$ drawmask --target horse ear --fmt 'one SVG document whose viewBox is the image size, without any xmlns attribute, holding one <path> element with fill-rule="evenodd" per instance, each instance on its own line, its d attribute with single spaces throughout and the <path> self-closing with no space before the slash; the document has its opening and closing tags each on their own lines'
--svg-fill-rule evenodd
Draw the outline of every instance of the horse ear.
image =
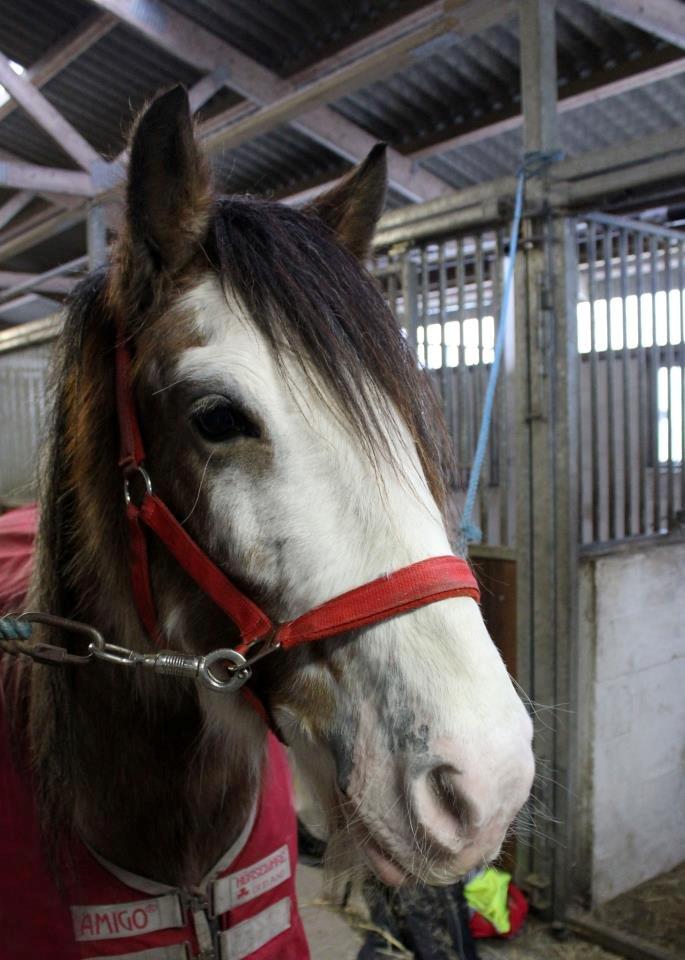
<svg viewBox="0 0 685 960">
<path fill-rule="evenodd" d="M 211 198 L 211 181 L 207 163 L 195 141 L 188 96 L 184 88 L 177 86 L 157 98 L 140 116 L 132 134 L 127 190 L 127 236 L 132 264 L 146 263 L 149 271 L 177 271 L 189 261 L 204 238 L 208 227 Z"/>
<path fill-rule="evenodd" d="M 321 195 L 305 207 L 305 211 L 316 214 L 334 231 L 339 241 L 359 259 L 364 259 L 368 253 L 378 219 L 383 211 L 387 186 L 387 171 L 386 144 L 380 143 L 374 146 L 364 161 L 347 174 L 336 186 Z"/>
</svg>

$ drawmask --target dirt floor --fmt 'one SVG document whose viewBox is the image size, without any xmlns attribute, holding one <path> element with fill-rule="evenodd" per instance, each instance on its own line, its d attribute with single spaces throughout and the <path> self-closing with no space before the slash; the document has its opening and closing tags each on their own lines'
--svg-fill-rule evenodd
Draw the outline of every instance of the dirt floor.
<svg viewBox="0 0 685 960">
<path fill-rule="evenodd" d="M 357 909 L 347 913 L 326 906 L 321 897 L 321 874 L 318 869 L 300 865 L 298 869 L 298 893 L 301 911 L 311 950 L 312 960 L 355 960 L 363 941 L 363 926 L 367 921 L 359 904 L 353 904 Z M 481 960 L 617 960 L 617 956 L 573 936 L 562 942 L 553 936 L 548 925 L 532 919 L 521 936 L 512 942 L 481 941 L 478 946 Z M 410 960 L 412 955 L 389 944 L 387 956 L 402 960 Z"/>
<path fill-rule="evenodd" d="M 685 863 L 674 870 L 652 880 L 606 904 L 594 914 L 596 919 L 633 937 L 637 936 L 663 950 L 677 960 L 685 959 Z M 355 960 L 363 940 L 364 926 L 368 921 L 361 901 L 353 899 L 352 908 L 347 913 L 326 905 L 321 892 L 321 873 L 319 869 L 300 865 L 298 869 L 298 888 L 301 910 L 312 953 L 312 960 Z M 617 955 L 569 933 L 562 939 L 555 935 L 550 925 L 530 917 L 522 935 L 513 941 L 479 941 L 478 948 L 481 960 L 618 960 Z M 411 954 L 389 945 L 387 956 L 410 960 Z"/>
<path fill-rule="evenodd" d="M 678 867 L 647 882 L 605 904 L 595 912 L 594 916 L 605 924 L 646 941 L 678 958 L 685 958 L 685 861 Z"/>
</svg>

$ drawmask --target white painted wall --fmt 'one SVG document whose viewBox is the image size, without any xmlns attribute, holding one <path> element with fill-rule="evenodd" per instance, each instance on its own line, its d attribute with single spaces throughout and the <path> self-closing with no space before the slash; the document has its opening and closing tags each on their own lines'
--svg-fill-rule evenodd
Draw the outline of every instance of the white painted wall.
<svg viewBox="0 0 685 960">
<path fill-rule="evenodd" d="M 685 543 L 638 546 L 609 555 L 583 559 L 581 566 L 580 644 L 590 644 L 593 696 L 588 698 L 594 709 L 591 802 L 589 806 L 592 819 L 592 897 L 598 904 L 685 860 Z"/>
</svg>

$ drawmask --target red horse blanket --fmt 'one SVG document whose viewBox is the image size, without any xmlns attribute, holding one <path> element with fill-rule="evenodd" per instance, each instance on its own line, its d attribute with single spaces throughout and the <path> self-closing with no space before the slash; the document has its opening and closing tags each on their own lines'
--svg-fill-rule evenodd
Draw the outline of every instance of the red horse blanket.
<svg viewBox="0 0 685 960">
<path fill-rule="evenodd" d="M 21 609 L 28 587 L 32 564 L 34 543 L 37 525 L 37 506 L 34 504 L 12 510 L 0 516 L 0 615 Z"/>
<path fill-rule="evenodd" d="M 285 750 L 270 733 L 262 794 L 243 833 L 195 891 L 180 890 L 137 876 L 105 862 L 78 840 L 72 844 L 69 864 L 56 887 L 42 853 L 30 773 L 9 742 L 8 711 L 21 724 L 26 707 L 26 672 L 18 662 L 5 657 L 0 663 L 0 953 L 2 960 L 81 960 L 100 956 L 118 960 L 184 960 L 197 957 L 225 960 L 308 960 L 309 952 L 297 906 L 295 884 L 297 837 L 291 785 Z M 35 522 L 35 508 L 32 515 L 20 510 L 0 518 L 0 528 L 15 530 L 9 547 L 0 540 L 0 576 L 12 573 L 12 586 L 0 593 L 0 607 L 20 608 L 26 590 Z"/>
</svg>

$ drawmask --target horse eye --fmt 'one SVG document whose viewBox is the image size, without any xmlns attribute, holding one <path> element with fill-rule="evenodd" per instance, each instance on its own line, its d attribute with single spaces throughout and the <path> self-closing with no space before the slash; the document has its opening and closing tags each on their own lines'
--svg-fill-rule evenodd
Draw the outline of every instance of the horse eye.
<svg viewBox="0 0 685 960">
<path fill-rule="evenodd" d="M 260 434 L 259 428 L 237 407 L 229 399 L 222 397 L 215 397 L 206 402 L 192 414 L 192 421 L 195 427 L 204 439 L 213 442 L 224 442 L 242 436 L 259 438 Z"/>
</svg>

